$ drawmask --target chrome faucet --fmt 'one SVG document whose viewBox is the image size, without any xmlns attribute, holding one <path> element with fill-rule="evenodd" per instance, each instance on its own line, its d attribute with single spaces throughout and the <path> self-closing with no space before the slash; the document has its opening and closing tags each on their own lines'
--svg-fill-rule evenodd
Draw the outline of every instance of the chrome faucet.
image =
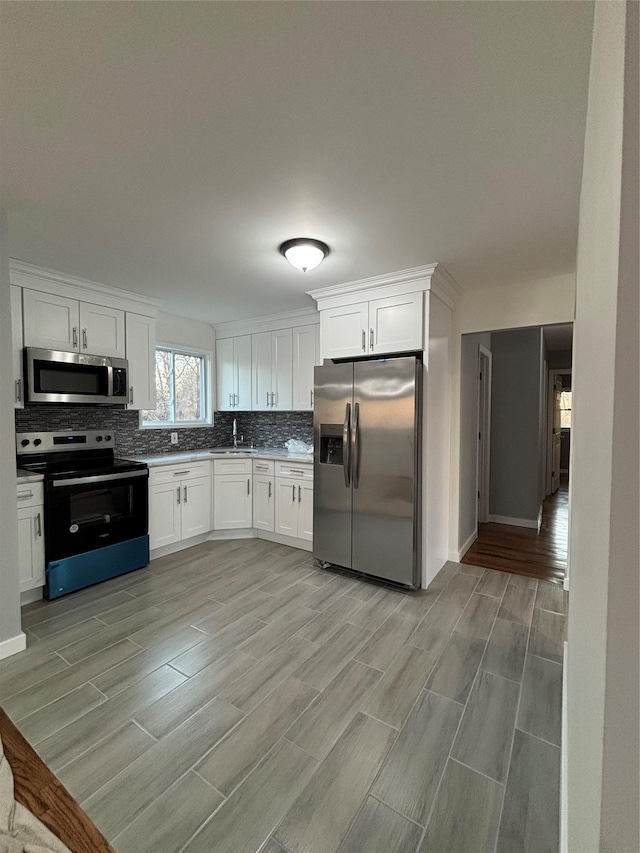
<svg viewBox="0 0 640 853">
<path fill-rule="evenodd" d="M 238 435 L 237 428 L 237 421 L 234 417 L 232 427 L 233 447 L 237 449 L 238 443 L 238 441 L 237 436 Z"/>
</svg>

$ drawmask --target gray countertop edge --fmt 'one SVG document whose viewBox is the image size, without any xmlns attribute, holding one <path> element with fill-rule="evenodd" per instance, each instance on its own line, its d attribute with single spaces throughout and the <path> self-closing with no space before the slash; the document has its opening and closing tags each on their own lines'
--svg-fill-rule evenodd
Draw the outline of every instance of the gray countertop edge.
<svg viewBox="0 0 640 853">
<path fill-rule="evenodd" d="M 223 459 L 267 459 L 278 461 L 305 463 L 313 464 L 313 454 L 297 453 L 289 453 L 285 450 L 274 448 L 261 448 L 247 449 L 238 453 L 230 454 L 216 452 L 217 448 L 210 450 L 189 451 L 148 455 L 129 455 L 122 457 L 129 459 L 146 463 L 149 467 L 153 467 L 190 462 Z"/>
</svg>

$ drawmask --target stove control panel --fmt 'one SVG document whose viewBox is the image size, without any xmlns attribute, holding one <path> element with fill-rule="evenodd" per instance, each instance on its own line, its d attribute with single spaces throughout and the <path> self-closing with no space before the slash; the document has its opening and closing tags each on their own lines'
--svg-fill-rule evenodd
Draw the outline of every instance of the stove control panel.
<svg viewBox="0 0 640 853">
<path fill-rule="evenodd" d="M 16 435 L 16 443 L 17 453 L 21 455 L 31 453 L 46 453 L 72 450 L 76 451 L 89 450 L 95 450 L 101 447 L 114 447 L 113 434 L 99 430 L 91 430 L 77 431 L 71 430 L 69 431 L 29 433 L 21 433 Z"/>
</svg>

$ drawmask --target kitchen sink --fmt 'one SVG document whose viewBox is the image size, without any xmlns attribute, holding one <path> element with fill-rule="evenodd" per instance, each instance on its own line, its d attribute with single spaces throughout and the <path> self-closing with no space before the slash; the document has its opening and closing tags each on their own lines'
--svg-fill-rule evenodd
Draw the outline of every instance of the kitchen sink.
<svg viewBox="0 0 640 853">
<path fill-rule="evenodd" d="M 250 448 L 243 449 L 237 448 L 239 449 L 215 449 L 209 451 L 210 455 L 241 455 L 245 454 L 250 453 Z"/>
</svg>

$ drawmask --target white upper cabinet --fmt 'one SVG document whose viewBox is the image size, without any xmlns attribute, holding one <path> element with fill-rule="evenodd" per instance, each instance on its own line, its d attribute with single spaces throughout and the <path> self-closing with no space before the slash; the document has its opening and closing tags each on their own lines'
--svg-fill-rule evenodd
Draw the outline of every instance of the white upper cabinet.
<svg viewBox="0 0 640 853">
<path fill-rule="evenodd" d="M 292 332 L 290 328 L 271 332 L 266 332 L 252 335 L 252 394 L 253 410 L 292 410 Z"/>
<path fill-rule="evenodd" d="M 368 305 L 369 321 L 369 353 L 393 353 L 423 349 L 423 296 L 422 292 L 371 300 Z"/>
<path fill-rule="evenodd" d="M 155 318 L 137 314 L 130 312 L 126 312 L 125 324 L 126 328 L 126 354 L 129 371 L 129 408 L 140 410 L 154 410 L 156 403 L 155 369 L 156 323 Z"/>
<path fill-rule="evenodd" d="M 319 324 L 307 325 L 293 328 L 293 399 L 292 406 L 293 410 L 313 410 L 314 379 L 314 367 L 320 363 L 319 356 Z"/>
<path fill-rule="evenodd" d="M 216 363 L 218 411 L 246 411 L 251 410 L 251 397 L 252 393 L 251 384 L 251 351 L 252 343 L 250 334 L 236 337 L 216 340 Z"/>
<path fill-rule="evenodd" d="M 25 288 L 23 294 L 24 346 L 55 350 L 85 353 L 95 355 L 125 358 L 125 311 L 80 301 L 67 297 Z"/>
<path fill-rule="evenodd" d="M 79 331 L 80 325 L 79 300 L 24 288 L 23 295 L 24 329 L 24 346 L 29 347 L 36 347 L 53 350 L 79 352 Z"/>
<path fill-rule="evenodd" d="M 125 311 L 88 303 L 80 302 L 79 306 L 80 328 L 79 352 L 118 358 L 125 358 Z"/>
<path fill-rule="evenodd" d="M 389 354 L 423 349 L 423 292 L 416 292 L 321 310 L 322 357 L 336 359 L 378 354 Z"/>
<path fill-rule="evenodd" d="M 368 302 L 330 308 L 321 312 L 321 353 L 324 358 L 338 359 L 361 356 L 367 354 L 368 338 Z"/>
<path fill-rule="evenodd" d="M 14 408 L 24 408 L 24 389 L 23 362 L 22 353 L 23 339 L 22 295 L 20 287 L 11 285 L 10 289 L 12 332 L 12 340 L 14 392 Z"/>
</svg>

